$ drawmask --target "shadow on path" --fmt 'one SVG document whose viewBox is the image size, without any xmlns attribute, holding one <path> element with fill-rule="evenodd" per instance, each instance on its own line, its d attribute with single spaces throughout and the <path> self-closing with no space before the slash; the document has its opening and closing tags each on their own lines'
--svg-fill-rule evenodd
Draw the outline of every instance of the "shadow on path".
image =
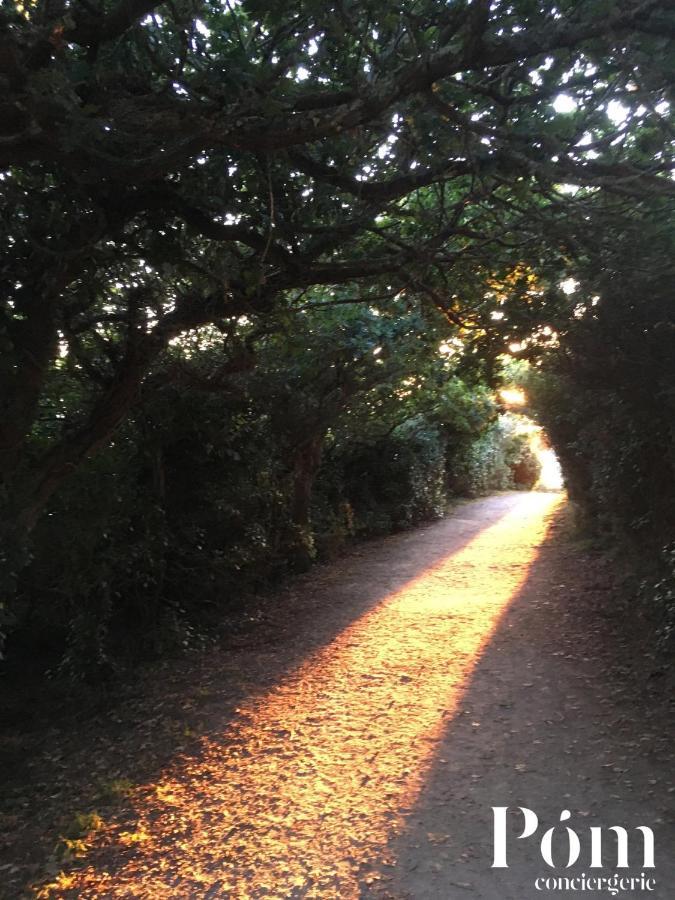
<svg viewBox="0 0 675 900">
<path fill-rule="evenodd" d="M 573 897 L 670 898 L 675 896 L 675 838 L 672 703 L 665 697 L 645 691 L 647 660 L 636 659 L 624 624 L 617 616 L 597 563 L 564 538 L 544 543 L 524 583 L 479 659 L 453 718 L 441 738 L 422 791 L 401 832 L 389 847 L 396 866 L 380 868 L 383 896 L 421 900 L 451 900 L 474 897 L 483 900 L 532 900 L 537 897 Z M 635 889 L 594 892 L 536 890 L 534 881 L 540 876 L 640 876 L 643 857 L 642 836 L 631 829 L 642 824 L 654 829 L 657 867 L 645 873 L 657 880 L 653 892 Z M 531 839 L 517 840 L 523 829 L 523 816 L 515 810 L 508 812 L 508 869 L 493 869 L 493 806 L 528 807 L 539 817 L 539 831 Z M 629 829 L 629 869 L 616 869 L 616 842 L 611 832 L 603 832 L 604 869 L 590 869 L 590 825 L 606 828 L 617 825 Z M 581 856 L 573 868 L 565 869 L 569 847 L 564 828 L 569 825 L 581 839 Z M 553 844 L 554 871 L 544 863 L 539 846 L 545 829 L 557 826 Z M 571 819 L 560 825 L 560 814 L 565 808 L 571 812 Z"/>
</svg>

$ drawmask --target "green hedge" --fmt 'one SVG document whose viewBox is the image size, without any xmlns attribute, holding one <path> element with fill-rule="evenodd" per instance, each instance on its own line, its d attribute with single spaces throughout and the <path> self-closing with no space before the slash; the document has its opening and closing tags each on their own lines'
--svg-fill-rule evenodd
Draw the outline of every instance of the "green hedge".
<svg viewBox="0 0 675 900">
<path fill-rule="evenodd" d="M 514 465 L 522 456 L 522 443 L 491 413 L 460 433 L 432 413 L 415 415 L 366 441 L 361 426 L 327 435 L 322 460 L 314 484 L 310 531 L 297 528 L 291 516 L 293 473 L 288 446 L 270 409 L 275 399 L 238 391 L 227 395 L 165 385 L 150 395 L 108 448 L 86 464 L 77 479 L 68 482 L 34 532 L 31 564 L 22 572 L 15 612 L 17 622 L 9 652 L 34 652 L 63 675 L 98 678 L 123 661 L 149 657 L 206 640 L 226 618 L 246 615 L 246 600 L 253 593 L 273 587 L 312 558 L 329 558 L 354 539 L 393 532 L 442 515 L 451 495 L 473 495 L 514 486 Z"/>
</svg>

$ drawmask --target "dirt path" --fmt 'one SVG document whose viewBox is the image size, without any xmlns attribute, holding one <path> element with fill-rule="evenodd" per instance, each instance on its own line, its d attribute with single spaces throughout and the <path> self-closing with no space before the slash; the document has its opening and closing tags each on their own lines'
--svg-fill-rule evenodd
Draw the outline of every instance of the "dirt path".
<svg viewBox="0 0 675 900">
<path fill-rule="evenodd" d="M 234 694 L 212 693 L 199 715 L 199 737 L 136 791 L 90 838 L 85 858 L 53 880 L 43 897 L 176 899 L 191 898 L 358 898 L 362 897 L 525 900 L 540 896 L 576 896 L 575 892 L 536 890 L 538 876 L 612 875 L 612 842 L 606 834 L 606 868 L 589 870 L 589 825 L 649 826 L 656 833 L 656 891 L 620 890 L 619 897 L 675 897 L 675 839 L 671 750 L 662 716 L 668 703 L 631 677 L 631 649 L 618 643 L 604 575 L 564 534 L 552 541 L 559 495 L 508 494 L 466 504 L 443 522 L 367 545 L 339 562 L 311 572 L 280 599 L 287 625 L 263 653 L 230 652 L 225 673 L 217 653 L 173 687 L 183 701 L 219 681 L 232 680 L 237 663 L 247 672 Z M 508 813 L 508 869 L 492 869 L 492 811 L 494 807 L 529 807 L 540 819 L 536 837 L 516 842 L 523 818 Z M 553 840 L 556 871 L 541 859 L 540 840 L 544 830 L 559 823 L 564 808 L 582 844 L 580 862 L 566 871 L 566 841 Z M 97 749 L 111 770 L 134 769 L 122 750 L 92 734 L 73 766 L 80 769 Z M 125 752 L 153 741 L 152 730 L 125 722 Z M 641 851 L 631 832 L 629 868 L 618 873 L 639 876 Z"/>
</svg>

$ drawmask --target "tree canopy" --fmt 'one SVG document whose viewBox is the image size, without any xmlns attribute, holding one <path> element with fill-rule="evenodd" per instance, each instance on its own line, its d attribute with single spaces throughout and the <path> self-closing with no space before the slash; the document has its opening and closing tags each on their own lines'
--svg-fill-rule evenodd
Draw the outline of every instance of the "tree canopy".
<svg viewBox="0 0 675 900">
<path fill-rule="evenodd" d="M 408 2 L 265 4 L 254 2 L 51 2 L 5 3 L 1 19 L 3 254 L 1 470 L 23 520 L 29 527 L 65 473 L 106 442 L 132 405 L 145 376 L 173 338 L 208 322 L 228 331 L 241 316 L 271 318 L 300 304 L 319 286 L 330 301 L 338 285 L 350 301 L 381 302 L 400 293 L 426 297 L 461 332 L 495 330 L 495 303 L 485 296 L 485 279 L 504 277 L 523 259 L 546 268 L 572 252 L 598 194 L 633 203 L 647 195 L 672 196 L 672 134 L 667 115 L 672 86 L 672 13 L 659 2 Z M 82 406 L 73 418 L 58 412 L 49 436 L 25 467 L 25 443 L 45 405 L 41 402 L 50 374 L 64 355 L 83 384 Z M 533 303 L 520 305 L 508 328 L 532 327 Z"/>
<path fill-rule="evenodd" d="M 156 584 L 157 597 L 201 566 L 231 578 L 298 549 L 311 557 L 316 536 L 380 532 L 439 512 L 448 489 L 476 490 L 511 485 L 514 459 L 529 472 L 522 448 L 499 424 L 494 384 L 500 356 L 510 347 L 555 372 L 556 391 L 564 381 L 560 360 L 607 372 L 605 338 L 628 354 L 630 328 L 661 327 L 615 288 L 628 275 L 637 292 L 636 247 L 661 246 L 656 230 L 672 220 L 675 15 L 659 0 L 490 0 L 261 3 L 255 0 L 4 0 L 0 12 L 0 351 L 0 489 L 3 591 L 35 599 L 50 582 L 74 605 L 147 594 L 143 584 Z M 61 563 L 46 562 L 45 550 L 79 521 L 89 523 L 79 549 L 63 545 Z M 105 591 L 90 559 L 109 540 L 111 561 Z M 566 447 L 577 425 L 558 430 Z M 29 531 L 39 548 L 31 563 Z M 596 290 L 606 304 L 593 311 Z"/>
</svg>

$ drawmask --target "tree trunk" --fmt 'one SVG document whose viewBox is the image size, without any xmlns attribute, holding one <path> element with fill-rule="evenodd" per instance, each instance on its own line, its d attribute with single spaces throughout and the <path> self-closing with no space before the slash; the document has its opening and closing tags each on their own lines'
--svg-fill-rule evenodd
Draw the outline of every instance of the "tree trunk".
<svg viewBox="0 0 675 900">
<path fill-rule="evenodd" d="M 292 518 L 293 524 L 304 530 L 309 529 L 312 494 L 314 482 L 321 460 L 323 441 L 323 435 L 309 438 L 296 449 L 293 468 L 293 485 Z"/>
<path fill-rule="evenodd" d="M 18 293 L 17 306 L 23 318 L 7 317 L 4 326 L 10 345 L 9 361 L 0 374 L 0 484 L 10 480 L 20 461 L 24 444 L 33 426 L 47 371 L 55 356 L 58 344 L 58 333 L 51 311 L 50 297 L 38 296 L 29 286 Z"/>
</svg>

